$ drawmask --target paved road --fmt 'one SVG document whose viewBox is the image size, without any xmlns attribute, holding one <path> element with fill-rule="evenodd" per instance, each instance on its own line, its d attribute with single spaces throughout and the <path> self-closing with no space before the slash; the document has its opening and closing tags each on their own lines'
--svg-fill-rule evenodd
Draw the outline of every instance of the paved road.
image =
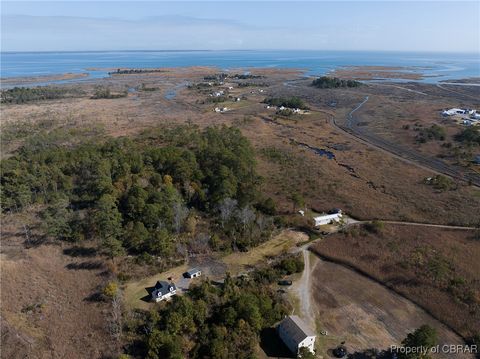
<svg viewBox="0 0 480 359">
<path fill-rule="evenodd" d="M 338 129 L 367 144 L 382 150 L 410 164 L 413 164 L 419 167 L 460 180 L 465 181 L 480 187 L 480 175 L 472 172 L 465 173 L 465 169 L 453 165 L 449 165 L 438 159 L 422 155 L 416 151 L 391 142 L 374 134 L 366 126 L 358 126 L 360 121 L 358 116 L 354 116 L 355 112 L 362 108 L 362 106 L 368 102 L 370 96 L 366 96 L 364 100 L 348 114 L 345 125 L 338 124 L 332 117 L 330 123 Z"/>
</svg>

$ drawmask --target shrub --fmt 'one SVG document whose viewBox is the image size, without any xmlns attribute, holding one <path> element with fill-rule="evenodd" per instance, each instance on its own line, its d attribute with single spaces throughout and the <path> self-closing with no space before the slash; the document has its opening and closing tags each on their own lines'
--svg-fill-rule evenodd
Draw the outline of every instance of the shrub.
<svg viewBox="0 0 480 359">
<path fill-rule="evenodd" d="M 440 191 L 446 191 L 451 190 L 456 188 L 456 183 L 451 179 L 443 175 L 437 175 L 433 177 L 425 180 L 425 183 L 432 186 L 436 189 Z"/>
<path fill-rule="evenodd" d="M 288 275 L 292 274 L 297 273 L 303 272 L 304 268 L 304 264 L 302 255 L 298 255 L 296 256 L 288 257 L 284 259 L 282 259 L 278 265 L 275 268 Z"/>
<path fill-rule="evenodd" d="M 96 86 L 94 92 L 93 96 L 90 98 L 95 99 L 113 99 L 117 98 L 126 97 L 127 95 L 127 91 L 122 92 L 113 94 L 110 89 L 110 88 L 103 86 Z"/>
<path fill-rule="evenodd" d="M 429 140 L 437 140 L 444 141 L 446 137 L 446 132 L 444 128 L 435 124 L 433 124 L 430 128 L 424 129 L 419 130 L 419 132 L 416 138 L 418 142 L 424 143 L 428 141 Z"/>
<path fill-rule="evenodd" d="M 480 145 L 480 131 L 478 127 L 479 126 L 469 126 L 464 129 L 459 133 L 455 136 L 455 140 L 459 142 L 465 142 L 463 143 L 474 145 L 472 144 Z"/>
<path fill-rule="evenodd" d="M 104 287 L 103 292 L 104 295 L 109 298 L 113 298 L 117 295 L 118 291 L 118 285 L 116 282 L 112 281 L 108 283 L 106 283 L 108 284 Z"/>
<path fill-rule="evenodd" d="M 382 221 L 374 220 L 374 221 L 366 223 L 363 226 L 366 231 L 377 234 L 381 233 L 384 227 L 384 223 Z"/>
</svg>

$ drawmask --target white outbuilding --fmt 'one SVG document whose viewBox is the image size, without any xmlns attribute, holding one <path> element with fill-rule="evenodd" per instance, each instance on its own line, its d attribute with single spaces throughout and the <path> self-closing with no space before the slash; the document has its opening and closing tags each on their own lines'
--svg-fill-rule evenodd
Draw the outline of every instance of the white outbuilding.
<svg viewBox="0 0 480 359">
<path fill-rule="evenodd" d="M 340 212 L 338 213 L 322 215 L 317 217 L 314 217 L 315 225 L 315 226 L 319 226 L 329 224 L 333 222 L 335 222 L 336 223 L 341 221 L 342 217 L 342 213 Z"/>
<path fill-rule="evenodd" d="M 296 315 L 292 315 L 287 317 L 278 325 L 277 330 L 279 336 L 289 349 L 294 354 L 298 355 L 300 348 L 305 347 L 312 353 L 314 353 L 316 336 L 312 330 Z"/>
</svg>

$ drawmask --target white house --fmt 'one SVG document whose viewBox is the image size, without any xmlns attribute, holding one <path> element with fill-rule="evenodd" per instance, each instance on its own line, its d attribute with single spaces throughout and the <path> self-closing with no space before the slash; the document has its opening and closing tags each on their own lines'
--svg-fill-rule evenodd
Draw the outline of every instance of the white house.
<svg viewBox="0 0 480 359">
<path fill-rule="evenodd" d="M 311 352 L 314 353 L 314 349 L 316 336 L 310 328 L 296 315 L 286 317 L 278 326 L 277 329 L 278 334 L 282 340 L 290 350 L 293 353 L 298 355 L 300 348 L 305 347 Z"/>
<path fill-rule="evenodd" d="M 340 222 L 342 217 L 342 213 L 340 212 L 338 213 L 330 214 L 318 216 L 319 217 L 315 217 L 314 216 L 315 226 L 319 226 L 329 224 L 333 222 Z"/>
<path fill-rule="evenodd" d="M 447 116 L 458 115 L 463 115 L 467 112 L 465 110 L 457 108 L 451 108 L 453 109 L 445 110 L 442 113 L 442 114 Z"/>
<path fill-rule="evenodd" d="M 195 268 L 188 270 L 186 273 L 187 278 L 195 278 L 201 276 L 202 272 L 198 268 Z"/>
<path fill-rule="evenodd" d="M 174 295 L 176 295 L 176 287 L 174 283 L 169 283 L 165 281 L 157 281 L 153 291 L 151 293 L 152 300 L 156 302 L 159 302 L 163 300 L 167 300 L 168 299 Z"/>
</svg>

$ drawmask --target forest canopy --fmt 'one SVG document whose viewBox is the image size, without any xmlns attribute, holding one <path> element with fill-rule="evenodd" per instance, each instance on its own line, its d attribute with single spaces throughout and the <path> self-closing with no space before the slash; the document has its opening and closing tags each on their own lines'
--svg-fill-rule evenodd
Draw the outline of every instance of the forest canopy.
<svg viewBox="0 0 480 359">
<path fill-rule="evenodd" d="M 32 204 L 40 204 L 45 208 L 41 213 L 46 235 L 70 241 L 92 238 L 100 239 L 107 254 L 113 258 L 126 252 L 133 254 L 146 253 L 172 259 L 178 252 L 178 238 L 185 232 L 192 232 L 198 216 L 206 218 L 214 233 L 208 240 L 208 245 L 219 251 L 229 247 L 245 249 L 268 238 L 272 223 L 262 211 L 262 199 L 258 198 L 257 185 L 260 179 L 255 170 L 254 151 L 248 140 L 234 127 L 213 127 L 202 130 L 191 126 L 150 131 L 132 140 L 125 138 L 110 138 L 102 142 L 88 143 L 72 146 L 45 143 L 25 146 L 15 155 L 1 162 L 2 177 L 1 181 L 2 199 L 2 211 L 20 211 Z"/>
</svg>

